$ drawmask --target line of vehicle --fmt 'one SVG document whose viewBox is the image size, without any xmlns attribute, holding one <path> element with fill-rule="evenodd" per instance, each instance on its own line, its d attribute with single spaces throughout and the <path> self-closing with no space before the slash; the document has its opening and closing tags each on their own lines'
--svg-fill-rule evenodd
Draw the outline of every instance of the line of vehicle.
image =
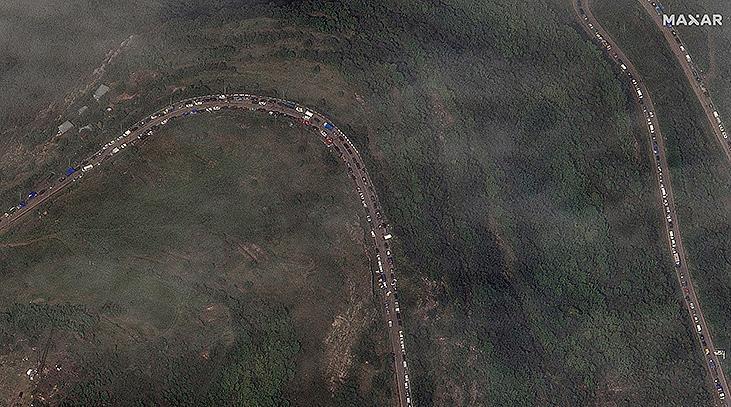
<svg viewBox="0 0 731 407">
<path fill-rule="evenodd" d="M 659 2 L 648 0 L 639 0 L 643 8 L 649 15 L 661 32 L 667 43 L 671 51 L 675 56 L 688 82 L 703 110 L 707 118 L 711 130 L 721 145 L 723 151 L 728 161 L 731 162 L 731 145 L 729 142 L 728 135 L 720 115 L 713 102 L 709 92 L 701 77 L 699 68 L 697 68 L 678 32 L 671 26 L 665 26 L 662 20 L 662 16 L 665 11 L 664 6 Z"/>
<path fill-rule="evenodd" d="M 704 356 L 708 363 L 703 364 L 708 374 L 709 382 L 716 391 L 718 398 L 714 400 L 721 406 L 729 406 L 729 401 L 725 396 L 725 390 L 728 386 L 708 328 L 687 266 L 687 256 L 682 240 L 668 165 L 665 153 L 665 141 L 661 133 L 658 120 L 650 94 L 636 69 L 632 63 L 593 16 L 586 0 L 572 2 L 574 10 L 583 29 L 600 44 L 612 61 L 619 66 L 620 71 L 627 76 L 634 90 L 633 98 L 642 111 L 648 130 L 655 168 L 655 173 L 663 209 L 664 222 L 668 244 L 673 258 L 676 276 L 684 296 L 684 304 L 696 330 L 695 334 Z"/>
<path fill-rule="evenodd" d="M 44 182 L 0 217 L 0 233 L 8 230 L 40 205 L 60 193 L 88 173 L 97 169 L 127 148 L 146 139 L 171 120 L 206 112 L 225 110 L 246 110 L 263 112 L 273 116 L 284 116 L 315 130 L 325 145 L 344 161 L 349 177 L 356 183 L 356 191 L 366 212 L 366 217 L 375 249 L 378 268 L 378 278 L 384 300 L 384 311 L 393 357 L 398 407 L 413 407 L 400 306 L 398 300 L 397 281 L 395 271 L 395 261 L 388 242 L 392 237 L 392 226 L 387 221 L 381 209 L 374 186 L 357 149 L 344 133 L 322 114 L 287 100 L 238 93 L 232 94 L 208 95 L 182 100 L 156 112 L 135 124 L 128 130 L 102 146 L 98 151 L 75 167 L 68 167 L 62 177 Z"/>
</svg>

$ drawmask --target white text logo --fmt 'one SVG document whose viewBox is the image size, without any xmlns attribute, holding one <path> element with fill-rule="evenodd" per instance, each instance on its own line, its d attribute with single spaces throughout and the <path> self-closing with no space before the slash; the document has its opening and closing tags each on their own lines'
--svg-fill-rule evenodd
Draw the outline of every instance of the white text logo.
<svg viewBox="0 0 731 407">
<path fill-rule="evenodd" d="M 702 15 L 698 14 L 694 15 L 690 14 L 686 15 L 681 14 L 677 15 L 673 14 L 669 15 L 663 14 L 663 24 L 668 27 L 671 27 L 676 25 L 681 26 L 722 26 L 722 14 L 706 14 Z"/>
</svg>

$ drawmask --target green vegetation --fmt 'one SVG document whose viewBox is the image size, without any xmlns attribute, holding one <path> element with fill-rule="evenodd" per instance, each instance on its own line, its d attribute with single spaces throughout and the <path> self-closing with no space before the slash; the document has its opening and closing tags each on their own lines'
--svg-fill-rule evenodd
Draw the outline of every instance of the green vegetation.
<svg viewBox="0 0 731 407">
<path fill-rule="evenodd" d="M 111 114 L 98 110 L 90 121 L 99 125 L 88 138 L 62 138 L 46 159 L 10 166 L 0 197 L 12 203 L 19 192 L 70 160 L 79 160 L 123 128 L 169 101 L 224 89 L 283 96 L 324 111 L 358 143 L 394 228 L 411 375 L 417 405 L 707 405 L 710 397 L 703 384 L 703 369 L 681 305 L 662 230 L 647 138 L 636 120 L 626 87 L 595 46 L 577 30 L 568 1 L 309 1 L 239 8 L 220 1 L 204 8 L 168 7 L 115 64 L 110 65 L 103 80 L 113 85 Z M 205 205 L 210 196 L 223 197 L 221 208 L 238 208 L 249 196 L 285 190 L 315 175 L 296 172 L 298 160 L 267 162 L 276 168 L 265 179 L 230 179 L 240 163 L 258 162 L 265 148 L 213 149 L 208 157 L 226 157 L 181 166 L 164 144 L 105 169 L 93 192 L 101 196 L 85 206 L 81 186 L 70 199 L 76 199 L 78 212 L 53 204 L 50 212 L 64 210 L 58 229 L 75 238 L 64 239 L 70 253 L 96 248 L 100 259 L 123 259 L 131 252 L 146 259 L 164 246 L 176 264 L 163 267 L 149 264 L 141 281 L 116 272 L 113 292 L 146 289 L 145 299 L 157 296 L 178 301 L 238 290 L 259 298 L 273 289 L 255 276 L 234 278 L 232 271 L 220 282 L 218 269 L 236 263 L 228 260 L 219 240 L 201 240 L 208 229 L 217 230 L 217 239 L 249 233 L 269 241 L 282 240 L 273 253 L 305 245 L 323 262 L 321 237 L 309 235 L 325 224 L 337 229 L 360 210 L 350 200 L 335 199 L 323 191 L 261 205 L 265 198 L 237 213 L 238 221 L 218 224 L 220 208 Z M 299 355 L 315 354 L 326 327 L 298 323 L 306 318 L 285 303 L 266 320 L 294 322 L 300 349 L 270 355 L 277 372 L 265 380 L 272 389 L 289 380 L 284 396 L 294 404 L 330 400 L 334 405 L 388 405 L 383 389 L 391 387 L 390 360 L 383 358 L 382 327 L 375 306 L 352 352 L 353 370 L 332 397 L 325 382 L 310 382 L 300 369 L 292 377 L 288 369 L 294 366 L 317 366 Z M 688 109 L 678 104 L 680 80 L 649 84 L 667 90 L 665 101 L 653 92 L 677 172 L 680 160 L 688 160 L 682 171 L 708 171 L 704 145 L 693 138 L 701 128 L 669 109 Z M 264 344 L 247 342 L 255 325 L 245 313 L 240 324 L 227 323 L 224 350 L 209 353 L 213 365 L 233 360 L 232 371 L 265 357 Z M 77 264 L 36 246 L 14 248 L 14 256 L 4 258 L 16 279 L 26 273 L 17 270 Z M 96 308 L 150 322 L 137 329 L 165 329 L 177 313 L 171 308 L 117 303 Z M 338 216 L 302 218 L 288 226 L 277 221 L 292 216 L 291 206 L 346 202 Z M 169 290 L 157 281 L 159 273 L 181 274 L 196 290 Z M 347 269 L 348 260 L 364 267 L 359 248 L 332 258 L 326 269 Z M 73 283 L 31 273 L 35 286 L 45 284 L 70 294 L 79 290 Z M 105 230 L 95 230 L 89 210 L 115 214 L 122 207 L 135 217 L 105 216 Z M 292 344 L 290 332 L 273 328 L 264 341 Z M 145 229 L 144 240 L 108 236 L 110 231 Z M 250 371 L 224 381 L 229 388 L 245 389 Z M 600 5 L 616 22 L 623 12 L 639 14 L 630 4 L 618 13 L 614 5 Z M 176 200 L 159 190 L 168 176 L 179 180 L 174 188 Z M 690 174 L 685 189 L 720 191 L 719 183 L 690 185 Z M 143 198 L 121 199 L 113 191 L 138 189 Z M 100 262 L 78 276 L 88 278 L 115 261 Z M 197 183 L 197 174 L 209 173 L 209 164 L 228 168 Z M 318 303 L 326 294 L 315 296 L 306 303 L 324 313 L 331 305 Z M 180 362 L 189 368 L 201 360 L 197 353 Z M 225 186 L 236 185 L 246 190 L 236 197 Z M 190 395 L 186 400 L 207 400 L 207 392 Z M 683 208 L 682 225 L 689 223 L 690 205 Z M 281 269 L 307 263 L 295 258 Z M 333 162 L 325 173 L 341 174 Z M 649 56 L 655 48 L 632 49 Z M 280 282 L 279 274 L 258 273 Z M 81 248 L 70 242 L 92 239 Z M 363 233 L 352 221 L 351 233 Z"/>
<path fill-rule="evenodd" d="M 684 27 L 686 26 L 677 27 L 695 63 L 699 66 L 718 109 L 726 121 L 731 120 L 731 109 L 727 106 L 731 105 L 731 84 L 728 79 L 731 78 L 731 61 L 729 57 L 731 53 L 731 32 L 728 28 L 728 19 L 725 26 Z M 722 14 L 726 20 L 731 13 L 731 3 L 721 0 L 695 0 L 683 1 L 671 0 L 666 2 L 668 10 L 673 13 L 698 14 Z"/>
<path fill-rule="evenodd" d="M 0 238 L 0 334 L 4 364 L 0 372 L 3 404 L 31 384 L 24 375 L 27 369 L 36 367 L 48 342 L 47 374 L 32 391 L 55 405 L 92 405 L 101 402 L 123 405 L 342 405 L 341 387 L 374 406 L 390 404 L 390 394 L 380 387 L 391 379 L 385 340 L 371 294 L 370 274 L 363 255 L 365 236 L 359 221 L 359 203 L 344 170 L 313 134 L 271 118 L 241 112 L 175 122 L 140 146 L 129 147 L 120 157 L 83 179 L 65 197 L 40 209 L 36 218 Z"/>
<path fill-rule="evenodd" d="M 647 142 L 630 121 L 629 100 L 606 61 L 565 22 L 566 4 L 493 2 L 477 6 L 454 0 L 442 6 L 421 3 L 350 2 L 341 7 L 329 2 L 314 2 L 292 14 L 301 16 L 304 23 L 346 39 L 339 55 L 349 77 L 358 79 L 371 98 L 371 127 L 358 133 L 361 145 L 367 146 L 381 180 L 384 201 L 395 224 L 407 262 L 401 268 L 407 315 L 408 347 L 420 350 L 411 356 L 418 405 L 585 405 L 599 402 L 627 405 L 696 405 L 708 402 L 701 366 L 690 340 L 662 239 L 660 212 L 656 205 Z M 358 16 L 357 30 L 348 24 L 347 15 Z"/>
<path fill-rule="evenodd" d="M 652 36 L 659 35 L 646 14 L 637 13 L 630 0 L 597 8 L 598 17 L 634 61 L 647 83 L 656 105 L 658 118 L 669 149 L 668 156 L 684 241 L 689 255 L 689 268 L 698 292 L 706 319 L 710 326 L 716 347 L 726 350 L 731 344 L 731 336 L 726 328 L 731 323 L 731 319 L 726 311 L 729 307 L 728 300 L 731 289 L 730 267 L 724 255 L 731 249 L 731 245 L 726 237 L 731 220 L 727 204 L 731 194 L 731 169 L 716 140 L 698 103 L 668 48 L 664 46 L 658 47 Z M 694 352 L 698 353 L 698 341 L 691 335 Z M 731 372 L 725 365 L 726 372 Z"/>
</svg>

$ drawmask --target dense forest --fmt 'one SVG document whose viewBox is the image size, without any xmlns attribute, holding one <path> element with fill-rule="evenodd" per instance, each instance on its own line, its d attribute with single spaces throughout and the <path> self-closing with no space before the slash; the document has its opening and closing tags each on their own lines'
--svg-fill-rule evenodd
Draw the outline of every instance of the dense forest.
<svg viewBox="0 0 731 407">
<path fill-rule="evenodd" d="M 577 29 L 568 1 L 540 0 L 524 3 L 510 1 L 324 0 L 267 3 L 217 0 L 203 3 L 190 0 L 172 5 L 164 2 L 152 13 L 159 26 L 144 31 L 145 44 L 132 47 L 106 74 L 116 93 L 137 97 L 117 104 L 95 136 L 99 142 L 116 129 L 169 102 L 171 88 L 175 98 L 230 89 L 283 96 L 315 107 L 332 117 L 357 144 L 375 181 L 394 232 L 414 396 L 418 406 L 487 405 L 706 405 L 710 398 L 703 385 L 703 370 L 683 314 L 670 260 L 662 238 L 662 217 L 655 194 L 647 140 L 637 120 L 625 85 L 597 47 Z M 18 164 L 17 181 L 0 195 L 10 199 L 33 181 L 27 173 L 41 173 L 85 152 L 85 143 L 69 138 L 60 154 L 44 162 Z M 232 363 L 222 374 L 246 379 L 248 373 L 239 369 L 259 359 L 268 337 L 264 335 L 259 343 L 233 345 L 221 358 Z M 266 385 L 267 390 L 291 379 L 288 362 L 297 348 L 286 348 Z M 359 393 L 360 385 L 351 378 L 334 395 L 345 405 L 374 404 Z M 360 361 L 373 360 L 365 339 L 358 350 Z M 241 405 L 261 402 L 242 387 Z M 157 73 L 138 83 L 127 79 L 145 70 Z M 286 313 L 275 312 L 273 321 L 286 321 Z M 242 321 L 242 336 L 251 327 Z M 391 382 L 378 376 L 385 389 Z"/>
</svg>

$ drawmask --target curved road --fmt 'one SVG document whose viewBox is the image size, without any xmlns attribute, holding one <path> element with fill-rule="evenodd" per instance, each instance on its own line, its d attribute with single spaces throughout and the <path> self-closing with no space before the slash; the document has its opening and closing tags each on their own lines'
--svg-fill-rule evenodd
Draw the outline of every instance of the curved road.
<svg viewBox="0 0 731 407">
<path fill-rule="evenodd" d="M 729 143 L 727 131 L 722 122 L 719 114 L 715 107 L 698 71 L 694 64 L 677 31 L 673 28 L 664 26 L 662 20 L 662 13 L 655 8 L 652 3 L 659 4 L 648 0 L 640 0 L 640 3 L 660 30 L 673 54 L 674 54 L 688 82 L 704 111 L 709 123 L 711 130 L 720 143 L 726 157 L 731 163 L 731 147 Z"/>
<path fill-rule="evenodd" d="M 354 181 L 367 217 L 376 252 L 379 284 L 381 288 L 389 338 L 392 350 L 399 407 L 409 407 L 413 405 L 410 388 L 400 307 L 396 285 L 394 262 L 388 241 L 391 237 L 388 224 L 382 211 L 375 190 L 358 151 L 349 139 L 323 115 L 289 101 L 246 94 L 228 94 L 204 96 L 183 100 L 154 113 L 108 143 L 86 160 L 73 172 L 69 169 L 68 176 L 43 183 L 22 202 L 0 216 L 0 233 L 6 231 L 49 199 L 58 195 L 89 171 L 93 171 L 122 152 L 129 146 L 137 143 L 152 135 L 159 127 L 173 120 L 192 115 L 221 110 L 251 110 L 290 118 L 314 130 L 324 143 L 344 161 L 350 178 Z"/>
<path fill-rule="evenodd" d="M 628 78 L 633 88 L 633 96 L 645 119 L 650 137 L 649 141 L 656 169 L 655 173 L 660 197 L 663 204 L 663 214 L 668 244 L 672 255 L 677 279 L 683 292 L 685 307 L 691 320 L 694 333 L 703 355 L 708 385 L 713 389 L 715 405 L 731 407 L 731 397 L 726 396 L 728 385 L 719 358 L 714 354 L 716 350 L 687 268 L 687 255 L 683 244 L 674 200 L 669 168 L 666 160 L 664 142 L 650 94 L 634 66 L 593 16 L 588 6 L 587 0 L 578 0 L 572 2 L 576 14 L 583 28 L 606 52 Z"/>
</svg>

